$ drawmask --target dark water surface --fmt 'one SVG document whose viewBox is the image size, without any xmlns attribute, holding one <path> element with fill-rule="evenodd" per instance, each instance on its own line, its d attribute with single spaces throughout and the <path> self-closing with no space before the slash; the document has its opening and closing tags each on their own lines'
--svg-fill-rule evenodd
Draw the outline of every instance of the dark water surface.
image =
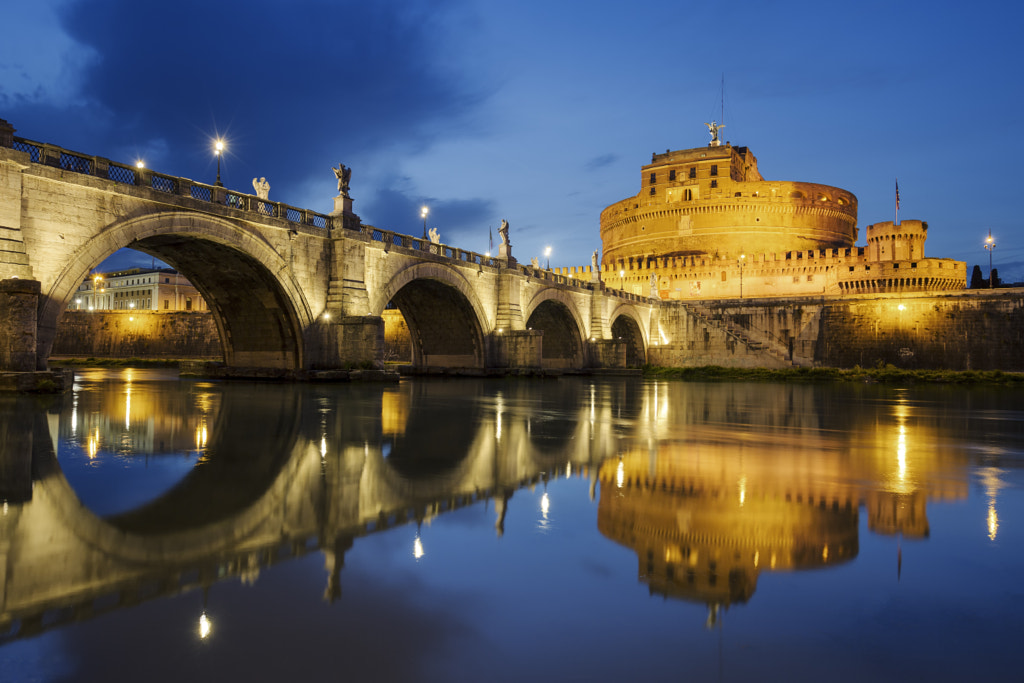
<svg viewBox="0 0 1024 683">
<path fill-rule="evenodd" d="M 1015 389 L 661 382 L 617 379 L 403 381 L 400 385 L 300 385 L 190 381 L 165 370 L 79 370 L 74 393 L 48 401 L 4 399 L 0 448 L 4 504 L 0 524 L 0 681 L 752 681 L 1019 681 L 1024 675 L 1024 392 Z"/>
</svg>

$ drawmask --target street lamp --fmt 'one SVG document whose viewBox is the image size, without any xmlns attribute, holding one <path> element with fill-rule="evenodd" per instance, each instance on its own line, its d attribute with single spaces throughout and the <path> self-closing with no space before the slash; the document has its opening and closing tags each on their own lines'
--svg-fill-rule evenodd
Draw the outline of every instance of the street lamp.
<svg viewBox="0 0 1024 683">
<path fill-rule="evenodd" d="M 624 269 L 620 269 L 620 290 L 624 290 Z"/>
<path fill-rule="evenodd" d="M 743 269 L 745 265 L 745 254 L 741 254 L 738 261 L 740 280 L 740 289 L 739 293 L 741 298 L 743 298 Z"/>
<path fill-rule="evenodd" d="M 546 265 L 547 270 L 550 270 L 550 256 L 552 249 L 550 246 L 547 246 L 544 253 L 547 260 L 547 267 Z"/>
<path fill-rule="evenodd" d="M 994 239 L 991 234 L 991 230 L 989 230 L 988 236 L 985 241 L 984 248 L 989 252 L 990 260 L 990 290 L 994 285 L 994 281 L 992 269 L 992 253 L 996 246 Z"/>
<path fill-rule="evenodd" d="M 423 240 L 427 239 L 426 218 L 429 212 L 429 208 L 425 205 L 421 207 L 421 217 L 423 220 Z"/>
<path fill-rule="evenodd" d="M 218 138 L 214 142 L 215 155 L 217 158 L 217 176 L 215 184 L 218 187 L 224 187 L 221 181 L 220 166 L 220 161 L 225 145 L 222 139 Z"/>
</svg>

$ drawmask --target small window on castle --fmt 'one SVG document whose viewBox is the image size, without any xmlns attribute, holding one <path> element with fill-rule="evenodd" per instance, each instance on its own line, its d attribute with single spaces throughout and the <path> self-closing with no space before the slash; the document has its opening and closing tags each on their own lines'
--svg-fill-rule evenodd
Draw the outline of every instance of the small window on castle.
<svg viewBox="0 0 1024 683">
<path fill-rule="evenodd" d="M 690 167 L 689 170 L 689 178 L 693 179 L 696 178 L 696 167 Z"/>
<path fill-rule="evenodd" d="M 725 271 L 722 271 L 721 274 L 721 281 L 725 282 L 727 279 L 727 275 Z"/>
<path fill-rule="evenodd" d="M 894 263 L 893 266 L 894 269 L 899 269 L 899 263 Z"/>
<path fill-rule="evenodd" d="M 913 268 L 917 268 L 917 265 L 919 265 L 915 262 L 911 264 L 912 269 Z"/>
<path fill-rule="evenodd" d="M 655 184 L 656 182 L 656 173 L 652 172 L 653 173 L 650 173 L 649 183 L 651 184 Z"/>
<path fill-rule="evenodd" d="M 192 309 L 192 299 L 191 297 L 187 297 L 185 303 L 185 310 L 187 311 L 191 311 Z"/>
<path fill-rule="evenodd" d="M 865 271 L 870 271 L 871 267 L 869 266 L 865 266 Z"/>
<path fill-rule="evenodd" d="M 165 299 L 163 302 L 163 306 L 164 310 L 168 310 L 169 308 L 169 300 Z"/>
<path fill-rule="evenodd" d="M 712 180 L 711 183 L 711 188 L 717 188 L 717 180 Z"/>
<path fill-rule="evenodd" d="M 688 189 L 687 188 L 684 192 L 684 199 L 688 201 L 692 200 L 692 190 Z"/>
<path fill-rule="evenodd" d="M 742 195 L 742 193 L 740 192 L 735 192 L 734 195 L 734 197 L 741 197 Z"/>
<path fill-rule="evenodd" d="M 794 277 L 793 275 L 793 282 L 795 283 L 799 283 L 800 281 L 800 277 L 799 275 L 795 275 Z"/>
<path fill-rule="evenodd" d="M 807 275 L 806 279 L 808 283 L 809 282 L 813 282 L 814 278 L 814 276 L 812 275 Z"/>
<path fill-rule="evenodd" d="M 169 278 L 165 278 L 164 281 L 165 283 L 169 283 L 170 281 L 170 279 Z"/>
<path fill-rule="evenodd" d="M 652 196 L 656 194 L 656 188 L 652 187 L 650 189 L 650 195 L 652 195 Z"/>
<path fill-rule="evenodd" d="M 669 175 L 669 181 L 675 181 L 676 179 L 676 170 L 670 170 Z"/>
<path fill-rule="evenodd" d="M 715 163 L 715 165 L 711 165 L 710 175 L 713 176 L 717 176 L 718 174 L 718 167 Z"/>
</svg>

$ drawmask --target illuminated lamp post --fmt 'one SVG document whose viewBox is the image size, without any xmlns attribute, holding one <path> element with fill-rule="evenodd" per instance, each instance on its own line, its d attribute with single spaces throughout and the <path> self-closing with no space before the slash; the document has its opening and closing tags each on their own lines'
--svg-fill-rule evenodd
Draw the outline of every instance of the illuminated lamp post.
<svg viewBox="0 0 1024 683">
<path fill-rule="evenodd" d="M 550 256 L 552 249 L 549 245 L 545 249 L 545 256 L 547 260 L 546 269 L 550 271 Z"/>
<path fill-rule="evenodd" d="M 215 185 L 218 187 L 224 187 L 221 181 L 220 162 L 225 145 L 222 139 L 218 138 L 214 142 L 215 155 L 217 158 L 217 175 Z"/>
<path fill-rule="evenodd" d="M 745 254 L 741 254 L 739 258 L 738 264 L 739 270 L 739 281 L 740 289 L 739 293 L 741 300 L 743 297 L 743 271 L 745 264 Z"/>
<path fill-rule="evenodd" d="M 423 239 L 426 240 L 428 236 L 427 235 L 426 218 L 429 212 L 429 208 L 425 205 L 421 207 L 421 217 L 423 220 Z"/>
<path fill-rule="evenodd" d="M 624 269 L 620 269 L 620 290 L 624 290 L 624 273 L 625 275 Z"/>
<path fill-rule="evenodd" d="M 994 239 L 991 234 L 991 230 L 989 230 L 989 234 L 985 241 L 984 248 L 989 252 L 990 260 L 990 289 L 994 288 L 994 281 L 992 269 L 993 267 L 992 260 L 993 252 L 996 246 Z"/>
</svg>

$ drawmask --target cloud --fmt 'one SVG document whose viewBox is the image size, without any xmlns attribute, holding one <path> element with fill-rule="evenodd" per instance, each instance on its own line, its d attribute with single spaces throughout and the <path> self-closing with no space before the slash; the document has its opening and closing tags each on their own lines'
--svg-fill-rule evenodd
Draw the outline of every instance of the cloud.
<svg viewBox="0 0 1024 683">
<path fill-rule="evenodd" d="M 325 170 L 341 158 L 348 162 L 382 147 L 401 148 L 406 155 L 422 151 L 442 136 L 465 134 L 465 121 L 486 95 L 485 90 L 469 82 L 440 49 L 467 10 L 462 0 L 402 0 L 380 4 L 353 0 L 300 0 L 284 3 L 267 0 L 226 0 L 217 3 L 183 0 L 172 7 L 129 0 L 75 0 L 58 11 L 67 36 L 88 59 L 79 67 L 72 101 L 59 105 L 22 95 L 5 97 L 6 117 L 25 136 L 45 135 L 47 142 L 129 163 L 136 153 L 156 170 L 210 183 L 216 170 L 210 142 L 217 134 L 228 137 L 228 150 L 223 160 L 224 184 L 246 190 L 252 176 L 267 176 L 273 184 L 277 200 L 293 203 L 314 168 Z"/>
<path fill-rule="evenodd" d="M 608 153 L 594 157 L 585 163 L 585 167 L 587 170 L 592 171 L 617 163 L 620 159 L 620 155 L 612 153 Z"/>
<path fill-rule="evenodd" d="M 375 191 L 357 212 L 364 222 L 383 229 L 416 236 L 422 235 L 423 227 L 420 211 L 422 206 L 428 206 L 427 228 L 438 228 L 442 242 L 481 252 L 487 249 L 487 230 L 489 225 L 496 229 L 501 220 L 493 201 L 479 198 L 463 199 L 442 199 L 419 196 L 403 188 L 391 187 Z"/>
</svg>

